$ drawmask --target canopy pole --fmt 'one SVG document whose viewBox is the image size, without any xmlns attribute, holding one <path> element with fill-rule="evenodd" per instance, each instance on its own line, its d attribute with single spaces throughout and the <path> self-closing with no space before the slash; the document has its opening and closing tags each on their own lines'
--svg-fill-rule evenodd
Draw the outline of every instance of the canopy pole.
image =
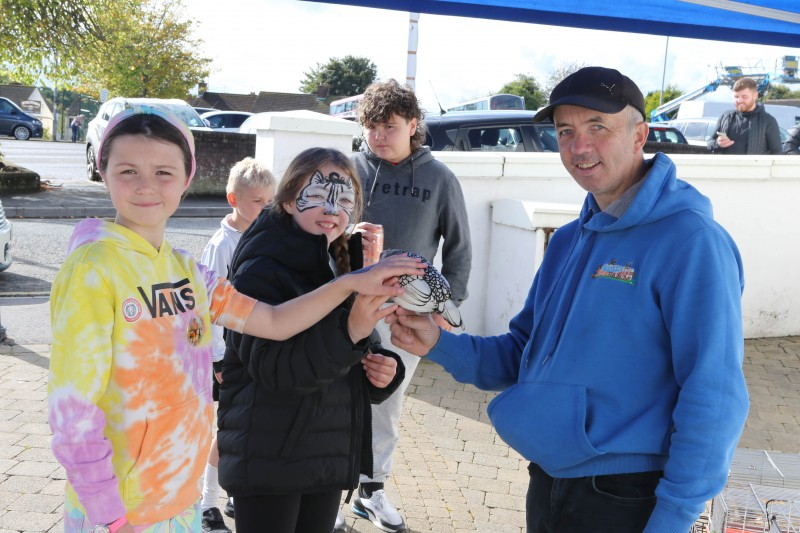
<svg viewBox="0 0 800 533">
<path fill-rule="evenodd" d="M 666 39 L 665 51 L 664 58 L 662 74 L 662 79 L 660 95 L 659 100 L 659 107 L 662 105 L 663 101 L 665 86 L 665 76 L 667 64 L 668 49 L 669 43 L 669 36 L 667 36 Z"/>
<path fill-rule="evenodd" d="M 406 83 L 415 91 L 416 72 L 417 60 L 418 36 L 418 31 L 419 13 L 409 12 L 408 52 L 407 59 L 407 64 Z"/>
</svg>

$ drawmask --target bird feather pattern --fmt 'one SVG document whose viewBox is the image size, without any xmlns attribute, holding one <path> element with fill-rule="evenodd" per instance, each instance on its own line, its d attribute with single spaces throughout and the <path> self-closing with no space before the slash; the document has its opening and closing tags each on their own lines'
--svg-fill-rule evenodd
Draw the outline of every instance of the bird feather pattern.
<svg viewBox="0 0 800 533">
<path fill-rule="evenodd" d="M 423 257 L 415 253 L 397 249 L 389 249 L 381 253 L 381 259 L 392 256 L 402 254 L 421 259 L 424 263 L 424 272 L 422 276 L 416 275 L 402 275 L 398 277 L 399 284 L 404 290 L 403 294 L 393 298 L 394 302 L 405 309 L 421 314 L 439 313 L 451 326 L 463 328 L 463 322 L 458 308 L 453 301 L 449 285 L 447 281 L 435 267 Z"/>
</svg>

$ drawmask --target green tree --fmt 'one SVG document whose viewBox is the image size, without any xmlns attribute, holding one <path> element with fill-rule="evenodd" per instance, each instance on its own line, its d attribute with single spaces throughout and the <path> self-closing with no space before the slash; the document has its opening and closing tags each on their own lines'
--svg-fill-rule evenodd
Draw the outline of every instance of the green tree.
<svg viewBox="0 0 800 533">
<path fill-rule="evenodd" d="M 364 57 L 356 57 L 348 55 L 342 59 L 332 58 L 324 65 L 319 63 L 312 69 L 304 73 L 305 78 L 300 84 L 300 92 L 311 94 L 318 93 L 321 87 L 327 87 L 327 95 L 341 97 L 352 96 L 362 93 L 368 85 L 375 81 L 377 76 L 377 67 L 372 61 Z"/>
<path fill-rule="evenodd" d="M 800 91 L 792 91 L 788 86 L 779 84 L 770 84 L 770 85 L 766 92 L 762 97 L 762 101 L 766 99 L 773 100 L 796 99 L 800 99 Z"/>
<path fill-rule="evenodd" d="M 664 96 L 661 100 L 661 104 L 659 103 L 660 99 L 661 91 L 654 91 L 648 92 L 645 96 L 645 107 L 646 117 L 649 119 L 651 111 L 652 111 L 661 105 L 681 96 L 684 93 L 676 86 L 671 84 L 666 87 L 664 91 Z"/>
<path fill-rule="evenodd" d="M 589 65 L 584 63 L 571 62 L 573 63 L 564 63 L 557 65 L 549 75 L 545 84 L 543 91 L 547 101 L 548 100 L 553 89 L 564 79 L 571 74 Z"/>
<path fill-rule="evenodd" d="M 526 74 L 515 74 L 515 79 L 502 87 L 498 92 L 517 95 L 525 98 L 525 108 L 529 110 L 536 110 L 545 105 L 546 99 L 539 84 L 532 75 Z"/>
<path fill-rule="evenodd" d="M 59 89 L 69 88 L 97 96 L 100 88 L 108 88 L 112 95 L 163 97 L 185 97 L 198 82 L 207 77 L 211 60 L 198 54 L 202 41 L 193 38 L 192 33 L 196 24 L 192 19 L 186 19 L 182 0 L 1 0 L 3 9 L 0 25 L 4 38 L 0 44 L 0 64 L 8 65 L 6 70 L 17 81 L 34 84 L 45 77 Z"/>
<path fill-rule="evenodd" d="M 4 36 L 0 44 L 0 64 L 4 65 L 3 70 L 18 82 L 32 84 L 44 77 L 54 80 L 65 80 L 73 78 L 79 74 L 79 58 L 85 45 L 104 37 L 94 14 L 103 10 L 105 5 L 114 0 L 0 0 L 0 35 Z"/>
<path fill-rule="evenodd" d="M 211 60 L 198 54 L 203 41 L 192 38 L 196 21 L 183 18 L 184 8 L 182 0 L 166 0 L 143 3 L 136 0 L 129 0 L 115 5 L 100 16 L 100 23 L 113 38 L 99 40 L 95 44 L 95 51 L 83 57 L 83 69 L 91 75 L 82 78 L 82 88 L 96 95 L 102 87 L 109 89 L 110 94 L 131 97 L 184 98 L 193 87 L 208 76 Z"/>
</svg>

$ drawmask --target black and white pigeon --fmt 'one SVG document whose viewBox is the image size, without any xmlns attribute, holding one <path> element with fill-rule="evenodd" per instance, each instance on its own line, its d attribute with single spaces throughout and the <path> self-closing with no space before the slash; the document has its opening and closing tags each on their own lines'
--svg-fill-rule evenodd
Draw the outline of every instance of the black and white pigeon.
<svg viewBox="0 0 800 533">
<path fill-rule="evenodd" d="M 449 285 L 447 281 L 437 269 L 423 257 L 415 253 L 397 249 L 384 250 L 380 255 L 381 259 L 402 254 L 421 259 L 424 263 L 424 272 L 423 276 L 415 275 L 402 275 L 398 277 L 399 285 L 405 290 L 402 295 L 393 297 L 394 301 L 402 308 L 422 314 L 439 313 L 451 326 L 463 328 L 463 322 L 458 308 L 453 301 Z"/>
</svg>

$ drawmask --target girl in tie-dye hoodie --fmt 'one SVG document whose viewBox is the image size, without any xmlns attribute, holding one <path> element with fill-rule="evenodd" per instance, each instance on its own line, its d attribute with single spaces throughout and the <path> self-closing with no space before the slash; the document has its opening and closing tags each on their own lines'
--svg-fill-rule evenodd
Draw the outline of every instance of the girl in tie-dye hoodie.
<svg viewBox="0 0 800 533">
<path fill-rule="evenodd" d="M 53 452 L 67 472 L 65 531 L 155 532 L 160 531 L 200 531 L 200 482 L 211 435 L 208 428 L 213 418 L 210 384 L 212 323 L 252 335 L 283 340 L 321 320 L 353 291 L 390 297 L 401 290 L 383 282 L 401 273 L 420 273 L 419 264 L 407 258 L 341 277 L 310 294 L 273 308 L 236 292 L 228 282 L 196 262 L 189 253 L 172 248 L 163 238 L 167 220 L 175 211 L 195 172 L 194 145 L 191 133 L 176 117 L 147 107 L 122 111 L 109 124 L 99 151 L 99 167 L 117 212 L 114 222 L 91 218 L 78 224 L 69 244 L 70 255 L 54 281 L 51 297 L 53 339 L 48 390 Z M 373 313 L 389 314 L 393 307 Z"/>
</svg>

